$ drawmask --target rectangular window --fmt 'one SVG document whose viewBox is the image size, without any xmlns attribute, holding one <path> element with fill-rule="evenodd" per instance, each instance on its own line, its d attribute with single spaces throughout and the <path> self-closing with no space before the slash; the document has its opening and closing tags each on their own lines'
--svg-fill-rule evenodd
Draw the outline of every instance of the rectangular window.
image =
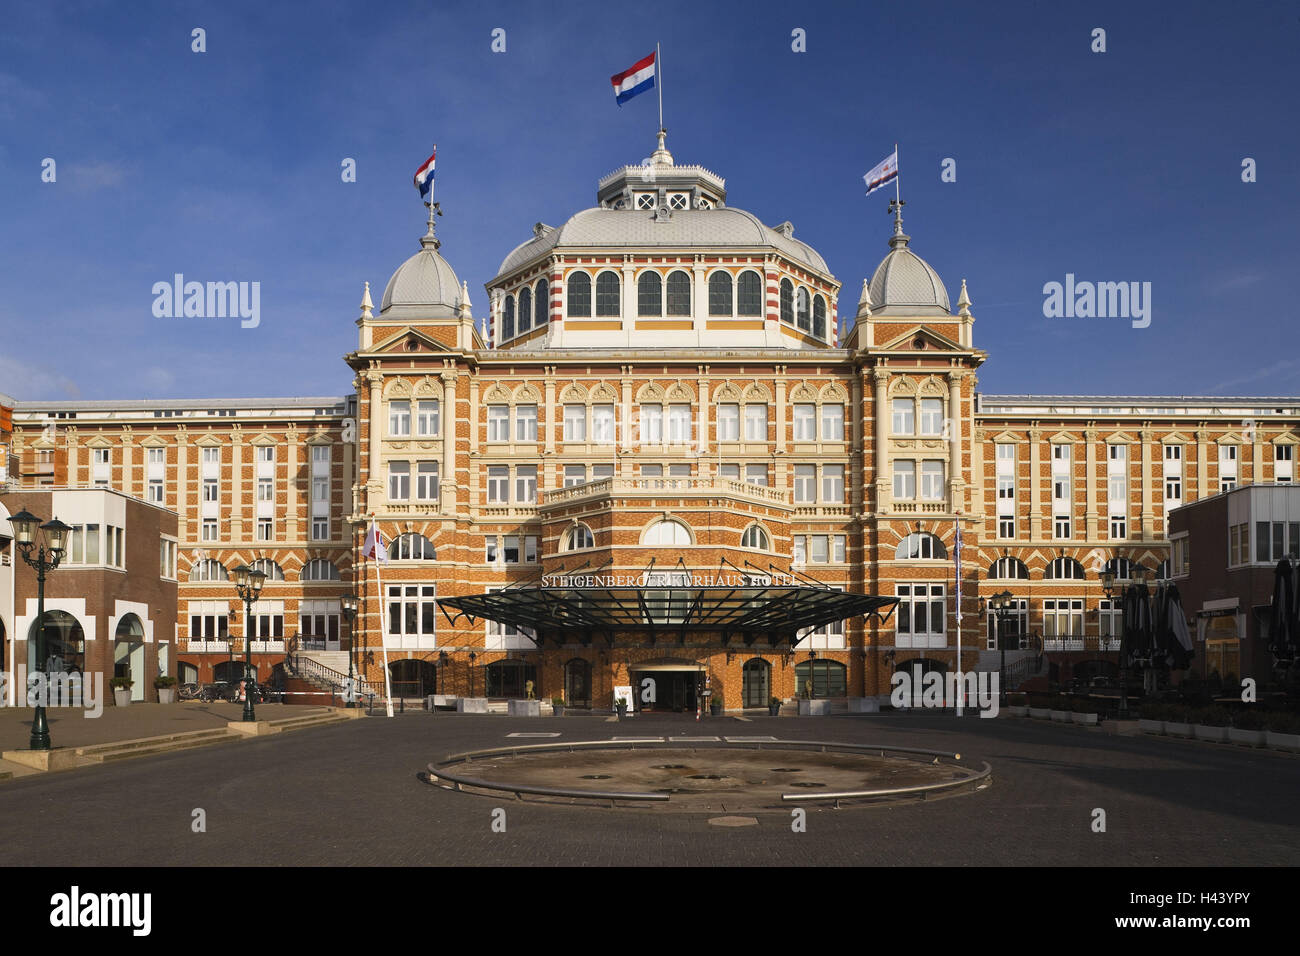
<svg viewBox="0 0 1300 956">
<path fill-rule="evenodd" d="M 586 442 L 586 405 L 565 404 L 563 414 L 563 440 L 567 442 Z"/>
<path fill-rule="evenodd" d="M 1127 530 L 1126 515 L 1110 515 L 1109 535 L 1112 540 L 1122 539 L 1127 536 Z"/>
<path fill-rule="evenodd" d="M 1083 603 L 1082 599 L 1044 599 L 1044 610 L 1043 635 L 1045 641 L 1056 641 L 1055 649 L 1068 649 L 1071 642 L 1081 645 L 1084 634 L 1084 626 Z"/>
<path fill-rule="evenodd" d="M 505 466 L 489 466 L 487 470 L 487 502 L 503 504 L 508 502 L 509 488 L 509 468 Z"/>
<path fill-rule="evenodd" d="M 809 537 L 809 556 L 812 563 L 827 563 L 829 559 L 829 554 L 828 537 L 825 535 L 814 535 Z"/>
<path fill-rule="evenodd" d="M 93 463 L 92 478 L 94 485 L 98 487 L 105 487 L 109 484 L 110 472 L 110 449 L 92 449 L 92 459 Z"/>
<path fill-rule="evenodd" d="M 485 559 L 486 563 L 493 564 L 497 563 L 499 556 L 498 538 L 494 536 L 489 536 L 485 538 Z"/>
<path fill-rule="evenodd" d="M 892 432 L 896 435 L 915 435 L 915 400 L 905 398 L 894 398 L 891 403 L 892 413 Z"/>
<path fill-rule="evenodd" d="M 256 539 L 260 541 L 271 541 L 273 538 L 273 519 L 269 518 L 257 518 Z"/>
<path fill-rule="evenodd" d="M 928 460 L 922 462 L 921 483 L 921 498 L 925 500 L 940 501 L 946 497 L 945 481 L 946 463 L 941 460 Z"/>
<path fill-rule="evenodd" d="M 509 421 L 509 409 L 507 405 L 496 404 L 487 406 L 488 442 L 506 442 L 510 440 Z"/>
<path fill-rule="evenodd" d="M 842 441 L 844 437 L 844 406 L 837 404 L 822 405 L 821 415 L 822 441 Z"/>
<path fill-rule="evenodd" d="M 410 401 L 389 401 L 389 437 L 404 437 L 410 435 Z"/>
<path fill-rule="evenodd" d="M 822 475 L 822 502 L 831 503 L 839 504 L 844 502 L 844 469 L 842 465 L 824 465 Z"/>
<path fill-rule="evenodd" d="M 537 466 L 517 466 L 515 482 L 515 501 L 519 503 L 534 504 L 537 499 Z"/>
<path fill-rule="evenodd" d="M 793 535 L 792 559 L 792 563 L 799 565 L 805 564 L 807 560 L 806 535 Z"/>
<path fill-rule="evenodd" d="M 893 496 L 895 500 L 909 501 L 916 499 L 916 463 L 909 460 L 894 460 L 893 465 Z"/>
<path fill-rule="evenodd" d="M 614 406 L 610 404 L 600 404 L 592 406 L 592 440 L 599 443 L 610 444 L 614 443 L 616 439 L 615 416 Z"/>
<path fill-rule="evenodd" d="M 586 481 L 586 467 L 583 465 L 566 465 L 564 468 L 563 486 L 566 488 L 585 483 Z"/>
<path fill-rule="evenodd" d="M 503 561 L 508 564 L 519 563 L 520 559 L 519 541 L 519 537 L 515 535 L 508 535 L 504 537 L 503 552 Z"/>
<path fill-rule="evenodd" d="M 1182 497 L 1181 476 L 1172 476 L 1166 475 L 1165 480 L 1165 506 L 1167 510 L 1180 505 Z"/>
<path fill-rule="evenodd" d="M 311 536 L 313 540 L 328 540 L 329 536 L 329 517 L 313 517 L 311 527 Z"/>
<path fill-rule="evenodd" d="M 896 611 L 896 642 L 899 647 L 943 647 L 946 642 L 946 585 L 925 583 L 896 584 L 896 596 L 900 599 Z"/>
<path fill-rule="evenodd" d="M 921 419 L 921 435 L 936 436 L 943 434 L 943 400 L 935 398 L 925 398 L 920 401 Z"/>
<path fill-rule="evenodd" d="M 747 404 L 745 408 L 745 440 L 751 442 L 766 442 L 768 438 L 768 406 L 758 404 Z"/>
<path fill-rule="evenodd" d="M 388 590 L 389 611 L 387 632 L 389 637 L 422 638 L 421 643 L 431 643 L 436 633 L 436 587 L 427 585 L 389 585 Z"/>
<path fill-rule="evenodd" d="M 524 561 L 527 563 L 536 563 L 538 559 L 538 550 L 539 538 L 535 535 L 524 536 Z"/>
<path fill-rule="evenodd" d="M 997 537 L 1001 539 L 1013 539 L 1015 536 L 1015 519 L 1014 515 L 1001 515 L 998 519 L 998 530 Z"/>
<path fill-rule="evenodd" d="M 603 479 L 614 477 L 614 465 L 597 464 L 592 466 L 592 482 Z M 670 467 L 670 474 L 683 474 L 676 469 L 683 468 L 687 470 L 683 473 L 689 477 L 689 465 L 684 466 L 674 465 Z"/>
<path fill-rule="evenodd" d="M 515 440 L 522 442 L 536 442 L 538 435 L 537 405 L 520 405 L 515 408 Z"/>
<path fill-rule="evenodd" d="M 642 444 L 663 444 L 663 406 L 659 404 L 645 404 L 640 407 L 640 440 Z"/>
<path fill-rule="evenodd" d="M 1054 517 L 1054 537 L 1057 539 L 1067 539 L 1071 537 L 1071 515 L 1058 515 Z"/>
<path fill-rule="evenodd" d="M 794 502 L 799 503 L 811 503 L 815 501 L 816 482 L 815 465 L 795 465 L 794 470 Z"/>
<path fill-rule="evenodd" d="M 177 579 L 177 542 L 169 539 L 160 539 L 160 576 L 169 579 Z"/>
<path fill-rule="evenodd" d="M 844 563 L 846 559 L 846 536 L 842 534 L 832 536 L 832 556 L 831 560 L 836 563 Z"/>
<path fill-rule="evenodd" d="M 739 441 L 739 404 L 721 404 L 716 407 L 717 421 L 717 441 Z"/>
<path fill-rule="evenodd" d="M 1029 632 L 1028 623 L 1028 599 L 1014 599 L 1009 612 L 1004 612 L 1001 622 L 993 610 L 988 613 L 986 649 L 991 650 L 999 650 L 999 641 L 1005 638 L 1005 650 L 1019 650 L 1026 646 L 1026 638 Z"/>
<path fill-rule="evenodd" d="M 201 540 L 205 542 L 214 542 L 218 540 L 218 521 L 214 519 L 203 519 L 201 527 Z"/>
<path fill-rule="evenodd" d="M 691 404 L 674 404 L 669 406 L 668 413 L 668 442 L 672 444 L 688 444 L 691 440 Z"/>
<path fill-rule="evenodd" d="M 410 498 L 410 464 L 406 461 L 390 461 L 388 465 L 389 487 L 388 496 L 391 501 L 404 501 Z"/>
<path fill-rule="evenodd" d="M 440 402 L 436 399 L 431 400 L 420 400 L 417 404 L 417 435 L 428 437 L 437 436 L 440 432 Z"/>
<path fill-rule="evenodd" d="M 793 409 L 793 441 L 816 441 L 816 406 L 812 404 L 794 404 Z"/>
<path fill-rule="evenodd" d="M 719 477 L 722 478 L 736 481 L 740 480 L 740 464 L 722 464 L 719 468 Z M 644 476 L 645 472 L 643 465 L 642 473 Z"/>
<path fill-rule="evenodd" d="M 1229 444 L 1219 445 L 1220 487 L 1220 492 L 1232 491 L 1236 486 L 1237 480 L 1238 446 Z"/>
<path fill-rule="evenodd" d="M 671 478 L 690 478 L 692 471 L 692 465 L 684 463 L 678 463 L 676 464 L 670 464 L 668 468 L 668 476 Z M 599 466 L 593 466 L 593 479 L 603 477 L 612 477 L 613 471 L 613 466 Z"/>
<path fill-rule="evenodd" d="M 662 478 L 663 474 L 663 466 L 660 464 L 642 464 L 640 467 L 640 475 L 644 478 Z M 729 466 L 723 465 L 723 473 L 725 477 L 725 469 Z"/>
<path fill-rule="evenodd" d="M 439 461 L 421 461 L 417 465 L 416 498 L 423 501 L 433 501 L 438 498 L 439 490 Z"/>
<path fill-rule="evenodd" d="M 163 479 L 159 478 L 152 478 L 148 479 L 147 500 L 151 503 L 162 504 L 164 499 L 164 486 Z"/>
<path fill-rule="evenodd" d="M 1270 563 L 1270 522 L 1256 522 L 1255 538 L 1256 542 L 1256 561 L 1262 563 Z"/>
<path fill-rule="evenodd" d="M 1099 603 L 1099 636 L 1101 643 L 1100 649 L 1104 651 L 1115 651 L 1119 649 L 1123 633 L 1122 624 L 1122 601 L 1118 599 L 1101 599 Z"/>
<path fill-rule="evenodd" d="M 1279 444 L 1274 446 L 1274 480 L 1280 483 L 1291 482 L 1293 478 L 1293 446 Z"/>
<path fill-rule="evenodd" d="M 256 500 L 260 503 L 274 503 L 274 494 L 273 479 L 267 478 L 258 478 L 256 488 Z"/>
<path fill-rule="evenodd" d="M 759 463 L 757 464 L 746 464 L 745 469 L 745 482 L 765 487 L 768 485 L 768 472 L 766 464 Z"/>
</svg>

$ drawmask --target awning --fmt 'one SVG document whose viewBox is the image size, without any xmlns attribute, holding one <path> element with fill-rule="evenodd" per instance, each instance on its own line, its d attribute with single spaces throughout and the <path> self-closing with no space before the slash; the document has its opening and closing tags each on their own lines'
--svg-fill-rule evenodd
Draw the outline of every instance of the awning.
<svg viewBox="0 0 1300 956">
<path fill-rule="evenodd" d="M 549 639 L 559 643 L 589 643 L 598 635 L 610 644 L 641 644 L 676 639 L 683 644 L 688 633 L 710 632 L 719 634 L 724 644 L 736 638 L 749 646 L 757 642 L 789 647 L 797 643 L 799 631 L 869 614 L 886 621 L 899 599 L 807 586 L 685 586 L 553 588 L 542 587 L 508 588 L 483 594 L 440 598 L 439 603 L 448 621 L 487 619 L 523 630 L 540 645 Z"/>
</svg>

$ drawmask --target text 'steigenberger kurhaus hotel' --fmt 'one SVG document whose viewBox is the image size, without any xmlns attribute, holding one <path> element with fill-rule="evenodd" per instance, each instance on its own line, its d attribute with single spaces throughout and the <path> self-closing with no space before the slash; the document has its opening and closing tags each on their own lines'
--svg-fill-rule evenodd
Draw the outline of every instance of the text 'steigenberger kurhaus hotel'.
<svg viewBox="0 0 1300 956">
<path fill-rule="evenodd" d="M 23 508 L 74 525 L 67 559 L 46 588 L 66 658 L 151 679 L 161 668 L 185 681 L 225 677 L 244 652 L 245 622 L 229 571 L 247 563 L 268 573 L 252 622 L 253 660 L 265 676 L 297 651 L 344 673 L 350 648 L 367 680 L 382 685 L 385 651 L 397 693 L 502 697 L 562 695 L 570 707 L 609 708 L 614 688 L 656 677 L 656 707 L 693 711 L 706 686 L 730 711 L 798 696 L 886 698 L 897 667 L 954 668 L 959 611 L 953 561 L 958 527 L 962 529 L 963 668 L 998 669 L 997 638 L 978 600 L 1008 590 L 1019 603 L 1019 631 L 1085 659 L 1107 656 L 1119 620 L 1098 579 L 1108 562 L 1122 580 L 1130 561 L 1179 579 L 1190 557 L 1165 528 L 1172 507 L 1242 485 L 1292 481 L 1300 399 L 980 395 L 974 310 L 963 279 L 955 300 L 896 220 L 883 258 L 846 300 L 823 258 L 785 223 L 771 226 L 728 202 L 723 178 L 700 166 L 677 165 L 661 139 L 649 165 L 620 168 L 598 181 L 596 204 L 557 226 L 537 224 L 487 285 L 490 316 L 474 319 L 467 292 L 430 230 L 387 282 L 376 310 L 367 288 L 361 307 L 350 394 L 319 398 L 15 403 L 6 515 Z M 6 669 L 22 659 L 37 611 L 34 578 L 1 540 L 0 623 Z M 1217 629 L 1217 651 L 1224 671 L 1238 671 L 1236 635 Z M 361 557 L 372 517 L 388 550 L 385 563 Z M 353 625 L 340 613 L 346 593 L 360 602 Z M 134 560 L 144 581 L 121 594 Z M 152 680 L 135 680 L 136 697 L 152 696 Z"/>
</svg>

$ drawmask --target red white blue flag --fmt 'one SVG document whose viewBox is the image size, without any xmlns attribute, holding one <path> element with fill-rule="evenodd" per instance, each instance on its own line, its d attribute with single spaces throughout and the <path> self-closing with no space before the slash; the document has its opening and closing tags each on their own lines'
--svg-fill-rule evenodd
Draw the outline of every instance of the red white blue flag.
<svg viewBox="0 0 1300 956">
<path fill-rule="evenodd" d="M 898 170 L 897 147 L 891 154 L 863 177 L 866 184 L 866 196 L 897 178 Z"/>
<path fill-rule="evenodd" d="M 656 80 L 656 53 L 651 53 L 628 69 L 611 77 L 618 106 L 634 96 L 654 88 Z"/>
<path fill-rule="evenodd" d="M 434 181 L 436 149 L 435 145 L 433 154 L 418 169 L 414 177 L 414 183 L 427 205 L 429 203 Z"/>
<path fill-rule="evenodd" d="M 372 518 L 372 524 L 362 546 L 362 554 L 363 558 L 376 560 L 380 563 L 388 562 L 389 558 L 387 551 L 388 544 Z"/>
</svg>

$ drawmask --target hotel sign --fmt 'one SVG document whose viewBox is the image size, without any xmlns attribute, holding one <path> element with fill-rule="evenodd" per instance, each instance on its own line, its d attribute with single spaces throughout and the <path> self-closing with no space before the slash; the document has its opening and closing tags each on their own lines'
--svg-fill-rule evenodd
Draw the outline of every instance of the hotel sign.
<svg viewBox="0 0 1300 956">
<path fill-rule="evenodd" d="M 636 588 L 696 588 L 719 587 L 725 588 L 780 587 L 796 587 L 798 583 L 793 574 L 779 573 L 748 574 L 738 573 L 644 572 L 637 574 L 591 574 L 587 575 L 561 574 L 543 575 L 539 582 L 542 589 L 596 589 L 625 587 Z"/>
</svg>

